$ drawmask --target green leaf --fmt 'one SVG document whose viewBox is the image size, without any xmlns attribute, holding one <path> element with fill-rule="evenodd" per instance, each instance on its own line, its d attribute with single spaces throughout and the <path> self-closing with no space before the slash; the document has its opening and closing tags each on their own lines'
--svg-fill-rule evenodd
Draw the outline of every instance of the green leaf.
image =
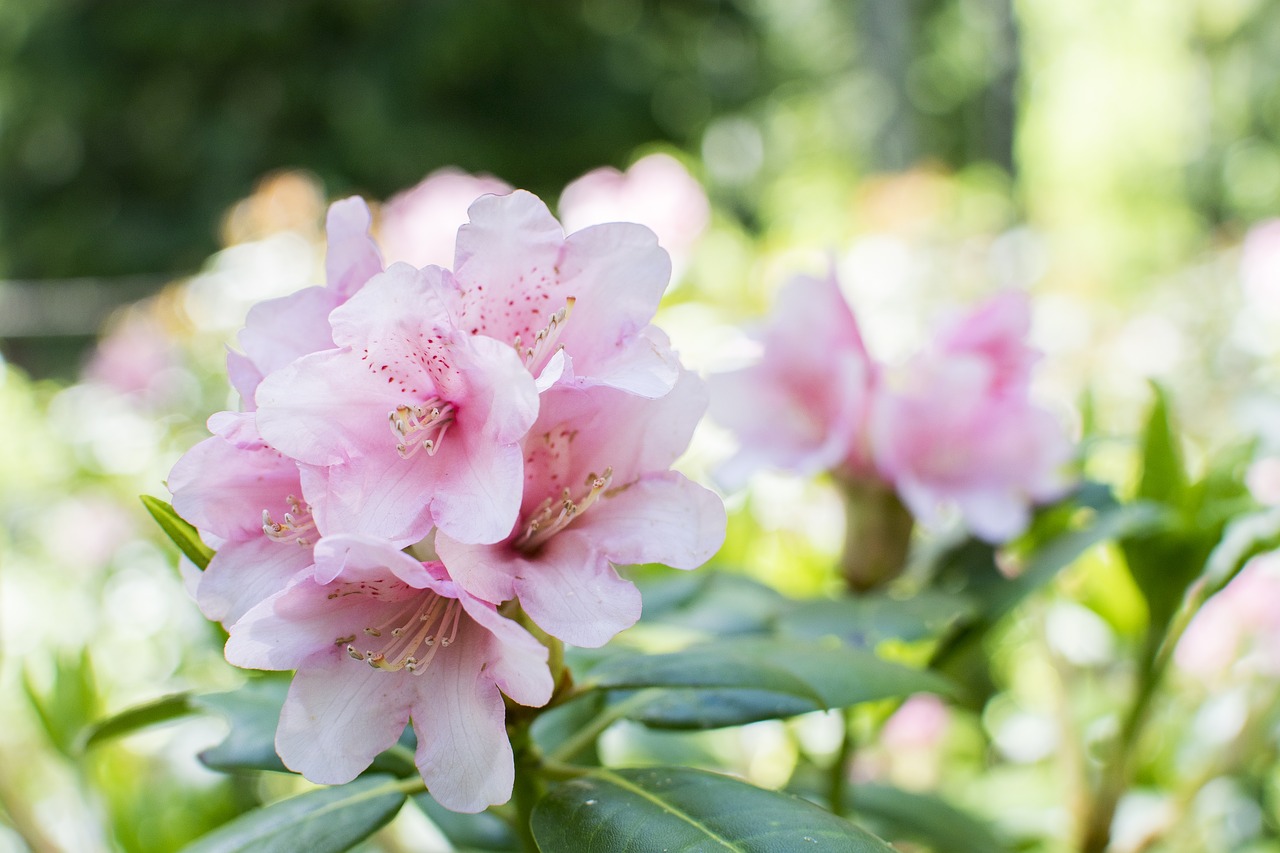
<svg viewBox="0 0 1280 853">
<path fill-rule="evenodd" d="M 442 806 L 426 792 L 415 795 L 412 799 L 457 850 L 509 851 L 518 849 L 518 842 L 507 823 L 492 813 L 463 814 L 451 811 Z"/>
<path fill-rule="evenodd" d="M 100 713 L 96 678 L 89 650 L 85 647 L 76 658 L 63 654 L 57 657 L 51 689 L 46 693 L 39 690 L 33 681 L 29 669 L 24 666 L 22 676 L 23 689 L 40 723 L 55 748 L 64 755 L 75 759 L 80 754 L 82 733 Z"/>
<path fill-rule="evenodd" d="M 80 738 L 81 749 L 86 750 L 106 741 L 132 733 L 141 729 L 191 715 L 199 710 L 190 693 L 183 693 L 163 697 L 142 705 L 136 706 L 94 723 L 85 729 Z"/>
<path fill-rule="evenodd" d="M 741 853 L 793 853 L 810 849 L 838 853 L 892 853 L 891 847 L 853 824 L 797 797 L 761 789 L 722 775 L 685 768 L 650 768 L 622 770 L 601 770 L 557 785 L 533 810 L 531 826 L 541 853 L 616 853 L 620 851 L 737 851 Z"/>
<path fill-rule="evenodd" d="M 394 817 L 406 799 L 401 782 L 384 776 L 367 776 L 345 785 L 314 790 L 247 813 L 202 837 L 184 849 L 188 853 L 340 853 L 370 836 Z"/>
<path fill-rule="evenodd" d="M 216 553 L 201 540 L 195 528 L 179 516 L 170 504 L 152 496 L 142 495 L 140 499 L 148 511 L 169 538 L 189 560 L 203 571 Z"/>
<path fill-rule="evenodd" d="M 873 594 L 836 600 L 822 599 L 798 603 L 779 619 L 778 628 L 784 634 L 801 639 L 816 640 L 833 635 L 849 646 L 870 648 L 887 639 L 915 641 L 939 635 L 958 621 L 966 620 L 976 614 L 977 607 L 974 602 L 961 595 L 925 590 L 909 598 L 895 599 L 883 594 Z"/>
<path fill-rule="evenodd" d="M 198 759 L 208 767 L 225 772 L 249 770 L 263 770 L 288 772 L 276 752 L 274 743 L 277 725 L 289 684 L 288 678 L 265 677 L 252 680 L 237 690 L 196 697 L 192 702 L 203 710 L 221 714 L 229 723 L 229 733 L 222 742 L 201 752 Z"/>
<path fill-rule="evenodd" d="M 1162 386 L 1152 382 L 1154 398 L 1142 439 L 1142 472 L 1137 493 L 1138 498 L 1155 501 L 1176 507 L 1183 506 L 1189 482 L 1177 436 L 1172 422 L 1166 393 Z"/>
<path fill-rule="evenodd" d="M 646 690 L 624 716 L 651 726 L 669 728 L 713 728 L 787 716 L 919 692 L 953 693 L 952 685 L 938 675 L 886 661 L 865 650 L 825 644 L 763 638 L 718 641 L 667 654 L 618 656 L 605 661 L 590 673 L 584 684 L 615 690 Z M 651 692 L 648 688 L 667 688 Z"/>
<path fill-rule="evenodd" d="M 1220 589 L 1232 580 L 1250 559 L 1260 554 L 1280 548 L 1280 506 L 1266 510 L 1238 517 L 1228 524 L 1220 541 L 1209 555 L 1205 572 L 1205 580 L 1212 590 Z"/>
<path fill-rule="evenodd" d="M 935 853 L 999 853 L 1008 849 L 998 838 L 988 824 L 930 794 L 910 792 L 889 786 L 868 784 L 856 786 L 851 793 L 850 804 L 858 817 L 865 818 L 883 836 L 891 840 L 909 839 L 926 844 Z"/>
</svg>

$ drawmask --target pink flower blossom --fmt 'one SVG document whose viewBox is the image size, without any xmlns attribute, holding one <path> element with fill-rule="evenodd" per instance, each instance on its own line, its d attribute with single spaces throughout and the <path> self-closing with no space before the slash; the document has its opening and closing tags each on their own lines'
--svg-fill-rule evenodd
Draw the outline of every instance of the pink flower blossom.
<svg viewBox="0 0 1280 853">
<path fill-rule="evenodd" d="M 457 169 L 445 168 L 433 172 L 412 188 L 396 195 L 383 206 L 378 231 L 378 241 L 388 262 L 402 261 L 416 267 L 430 265 L 452 267 L 457 229 L 467 221 L 468 207 L 483 194 L 509 194 L 513 188 L 499 179 L 488 175 L 472 175 Z"/>
<path fill-rule="evenodd" d="M 557 386 L 543 394 L 540 414 L 524 443 L 525 481 L 519 519 L 505 540 L 492 545 L 467 545 L 443 533 L 434 542 L 438 553 L 459 585 L 486 600 L 500 601 L 518 597 L 525 612 L 545 631 L 577 646 L 598 647 L 639 618 L 641 605 L 638 590 L 615 571 L 614 565 L 659 562 L 681 569 L 693 569 L 711 557 L 724 540 L 726 519 L 719 497 L 668 469 L 687 444 L 707 401 L 699 379 L 686 373 L 667 396 L 651 400 L 602 386 L 584 388 Z"/>
<path fill-rule="evenodd" d="M 384 537 L 404 546 L 425 537 L 433 525 L 464 541 L 491 542 L 506 536 L 519 508 L 522 471 L 520 442 L 537 415 L 538 401 L 533 378 L 511 345 L 461 331 L 454 324 L 447 304 L 457 296 L 451 275 L 435 266 L 419 270 L 395 263 L 330 315 L 333 341 L 340 347 L 306 355 L 265 378 L 257 390 L 257 424 L 267 443 L 303 464 L 303 488 L 325 533 L 355 532 Z"/>
<path fill-rule="evenodd" d="M 877 368 L 869 357 L 853 315 L 833 275 L 825 279 L 798 277 L 780 291 L 775 311 L 762 336 L 763 352 L 760 362 L 752 367 L 711 377 L 711 413 L 715 419 L 735 432 L 742 449 L 720 470 L 720 476 L 728 485 L 738 485 L 758 469 L 773 467 L 808 475 L 836 468 L 846 461 L 854 470 L 866 469 L 866 450 L 862 432 Z"/>
<path fill-rule="evenodd" d="M 1280 676 L 1280 625 L 1275 617 L 1280 607 L 1280 552 L 1271 552 L 1252 559 L 1225 588 L 1206 603 L 1195 616 L 1177 646 L 1175 658 L 1180 667 L 1207 680 L 1216 678 L 1231 670 L 1255 673 L 1268 677 Z"/>
<path fill-rule="evenodd" d="M 1040 352 L 1026 343 L 1031 323 L 1030 304 L 1026 294 L 1016 291 L 1004 291 L 944 326 L 936 337 L 935 346 L 939 353 L 960 357 L 976 357 L 982 359 L 991 370 L 992 391 L 996 394 L 1025 394 L 1029 386 L 1033 367 L 1040 358 Z"/>
<path fill-rule="evenodd" d="M 227 360 L 228 374 L 247 411 L 255 409 L 255 390 L 266 375 L 287 365 L 300 356 L 333 347 L 328 318 L 329 313 L 348 299 L 369 279 L 382 271 L 382 260 L 369 232 L 371 218 L 366 203 L 356 196 L 331 204 L 327 217 L 326 286 L 307 288 L 280 298 L 260 302 L 251 309 L 238 339 L 244 354 L 229 350 Z"/>
<path fill-rule="evenodd" d="M 604 384 L 649 397 L 662 396 L 674 385 L 680 367 L 665 336 L 650 324 L 669 279 L 670 261 L 647 228 L 627 223 L 594 226 L 565 237 L 558 222 L 537 197 L 521 190 L 506 196 L 483 196 L 470 207 L 470 221 L 458 231 L 454 276 L 462 289 L 457 326 L 473 335 L 488 336 L 518 349 L 533 375 L 540 375 L 556 352 L 563 350 L 571 373 L 562 378 L 581 384 Z"/>
<path fill-rule="evenodd" d="M 624 173 L 612 168 L 600 168 L 583 175 L 565 188 L 559 201 L 558 209 L 566 230 L 573 232 L 591 225 L 614 222 L 635 222 L 649 227 L 657 235 L 659 244 L 672 256 L 673 280 L 678 280 L 694 247 L 709 223 L 710 207 L 702 187 L 677 160 L 669 155 L 659 153 L 640 158 Z"/>
<path fill-rule="evenodd" d="M 996 366 L 980 358 L 967 358 L 946 353 L 924 353 L 889 375 L 877 393 L 869 426 L 873 455 L 882 477 L 893 484 L 903 502 L 917 519 L 927 524 L 938 523 L 945 508 L 957 509 L 972 533 L 988 541 L 1002 542 L 1022 532 L 1030 521 L 1030 504 L 1058 497 L 1067 486 L 1061 471 L 1071 455 L 1071 446 L 1057 419 L 1021 395 L 1003 395 Z"/>
<path fill-rule="evenodd" d="M 167 479 L 175 510 L 199 529 L 206 540 L 218 550 L 204 572 L 198 576 L 196 600 L 205 616 L 229 625 L 262 600 L 285 586 L 296 574 L 312 565 L 311 548 L 318 537 L 309 509 L 303 501 L 297 464 L 269 447 L 258 437 L 252 414 L 220 413 L 209 420 L 213 435 L 188 451 L 175 465 Z"/>
<path fill-rule="evenodd" d="M 422 563 L 375 538 L 349 535 L 325 538 L 315 546 L 315 568 L 249 611 L 229 629 L 227 660 L 242 667 L 296 671 L 277 729 L 276 748 L 286 766 L 321 784 L 342 784 L 356 777 L 379 753 L 395 744 L 410 720 L 417 736 L 416 764 L 434 799 L 454 811 L 475 812 L 510 799 L 514 775 L 512 750 L 506 734 L 503 693 L 519 704 L 538 707 L 549 700 L 554 686 L 546 663 L 548 651 L 520 626 L 500 615 L 492 604 L 470 595 L 449 579 L 440 562 Z"/>
</svg>

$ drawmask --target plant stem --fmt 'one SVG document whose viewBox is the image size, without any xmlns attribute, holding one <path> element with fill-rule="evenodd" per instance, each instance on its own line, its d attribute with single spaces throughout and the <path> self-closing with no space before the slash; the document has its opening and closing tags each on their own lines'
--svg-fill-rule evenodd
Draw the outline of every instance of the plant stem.
<svg viewBox="0 0 1280 853">
<path fill-rule="evenodd" d="M 568 763 L 590 745 L 611 725 L 626 716 L 629 712 L 651 700 L 659 692 L 655 687 L 637 693 L 625 700 L 608 707 L 574 735 L 562 743 L 547 756 L 547 764 Z"/>
<path fill-rule="evenodd" d="M 837 481 L 841 490 L 846 512 L 845 540 L 840 562 L 840 569 L 848 589 L 855 594 L 864 593 L 884 585 L 901 573 L 906 562 L 914 519 L 889 487 L 874 481 L 841 477 Z"/>
<path fill-rule="evenodd" d="M 850 787 L 848 783 L 849 765 L 856 749 L 856 743 L 853 731 L 853 716 L 851 706 L 841 710 L 843 726 L 841 741 L 836 755 L 829 768 L 829 799 L 831 811 L 838 816 L 846 816 L 851 809 Z"/>
<path fill-rule="evenodd" d="M 528 722 L 519 722 L 509 726 L 509 732 L 514 754 L 515 774 L 513 793 L 515 812 L 512 828 L 526 853 L 538 853 L 539 849 L 532 833 L 531 816 L 534 806 L 545 793 L 545 784 L 539 774 L 540 759 L 530 736 Z"/>
</svg>

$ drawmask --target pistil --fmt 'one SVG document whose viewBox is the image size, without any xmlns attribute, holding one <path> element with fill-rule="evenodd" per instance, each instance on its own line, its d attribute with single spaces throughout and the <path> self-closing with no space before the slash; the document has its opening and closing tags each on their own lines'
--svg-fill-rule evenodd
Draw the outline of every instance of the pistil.
<svg viewBox="0 0 1280 853">
<path fill-rule="evenodd" d="M 284 513 L 281 521 L 275 521 L 268 510 L 264 509 L 262 514 L 264 534 L 275 541 L 287 544 L 293 543 L 303 547 L 308 547 L 314 544 L 314 538 L 302 535 L 315 528 L 310 506 L 302 504 L 298 498 L 292 494 L 285 498 L 291 509 Z"/>
</svg>

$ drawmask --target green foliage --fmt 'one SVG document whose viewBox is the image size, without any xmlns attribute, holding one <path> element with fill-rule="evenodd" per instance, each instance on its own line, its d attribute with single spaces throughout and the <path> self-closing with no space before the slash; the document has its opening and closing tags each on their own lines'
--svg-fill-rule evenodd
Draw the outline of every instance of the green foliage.
<svg viewBox="0 0 1280 853">
<path fill-rule="evenodd" d="M 198 709 L 190 693 L 182 693 L 159 698 L 151 702 L 128 709 L 118 714 L 96 722 L 87 727 L 81 737 L 82 749 L 90 749 L 104 742 L 133 733 L 141 729 L 188 716 Z"/>
<path fill-rule="evenodd" d="M 882 784 L 863 784 L 852 787 L 846 802 L 860 819 L 868 821 L 882 836 L 896 840 L 902 838 L 923 842 L 935 853 L 1001 853 L 1010 849 L 998 837 L 988 824 L 953 806 L 937 796 L 905 790 Z"/>
<path fill-rule="evenodd" d="M 184 849 L 184 853 L 327 853 L 342 853 L 371 835 L 391 820 L 402 806 L 406 798 L 402 783 L 385 776 L 368 776 L 345 785 L 314 790 L 247 813 L 201 838 Z"/>
<path fill-rule="evenodd" d="M 149 495 L 139 496 L 147 510 L 166 535 L 192 563 L 202 570 L 206 568 L 215 553 L 200 538 L 195 528 L 179 516 L 169 503 Z"/>
<path fill-rule="evenodd" d="M 953 686 L 936 674 L 893 663 L 864 650 L 790 640 L 753 638 L 703 644 L 679 652 L 660 655 L 621 655 L 603 662 L 590 673 L 582 686 L 621 690 L 645 690 L 627 699 L 626 717 L 653 727 L 681 729 L 716 728 L 834 708 L 920 692 L 953 693 Z"/>
<path fill-rule="evenodd" d="M 617 853 L 621 851 L 674 850 L 720 850 L 747 853 L 791 853 L 811 848 L 849 853 L 890 853 L 891 847 L 854 825 L 806 801 L 784 794 L 766 791 L 725 776 L 684 768 L 652 768 L 625 770 L 599 770 L 557 785 L 533 810 L 532 830 L 542 853 Z"/>
<path fill-rule="evenodd" d="M 51 688 L 47 691 L 39 689 L 28 670 L 24 668 L 22 683 L 25 695 L 51 744 L 64 756 L 74 757 L 80 753 L 81 733 L 97 714 L 99 701 L 90 651 L 85 647 L 76 658 L 60 657 L 56 659 Z"/>
</svg>

